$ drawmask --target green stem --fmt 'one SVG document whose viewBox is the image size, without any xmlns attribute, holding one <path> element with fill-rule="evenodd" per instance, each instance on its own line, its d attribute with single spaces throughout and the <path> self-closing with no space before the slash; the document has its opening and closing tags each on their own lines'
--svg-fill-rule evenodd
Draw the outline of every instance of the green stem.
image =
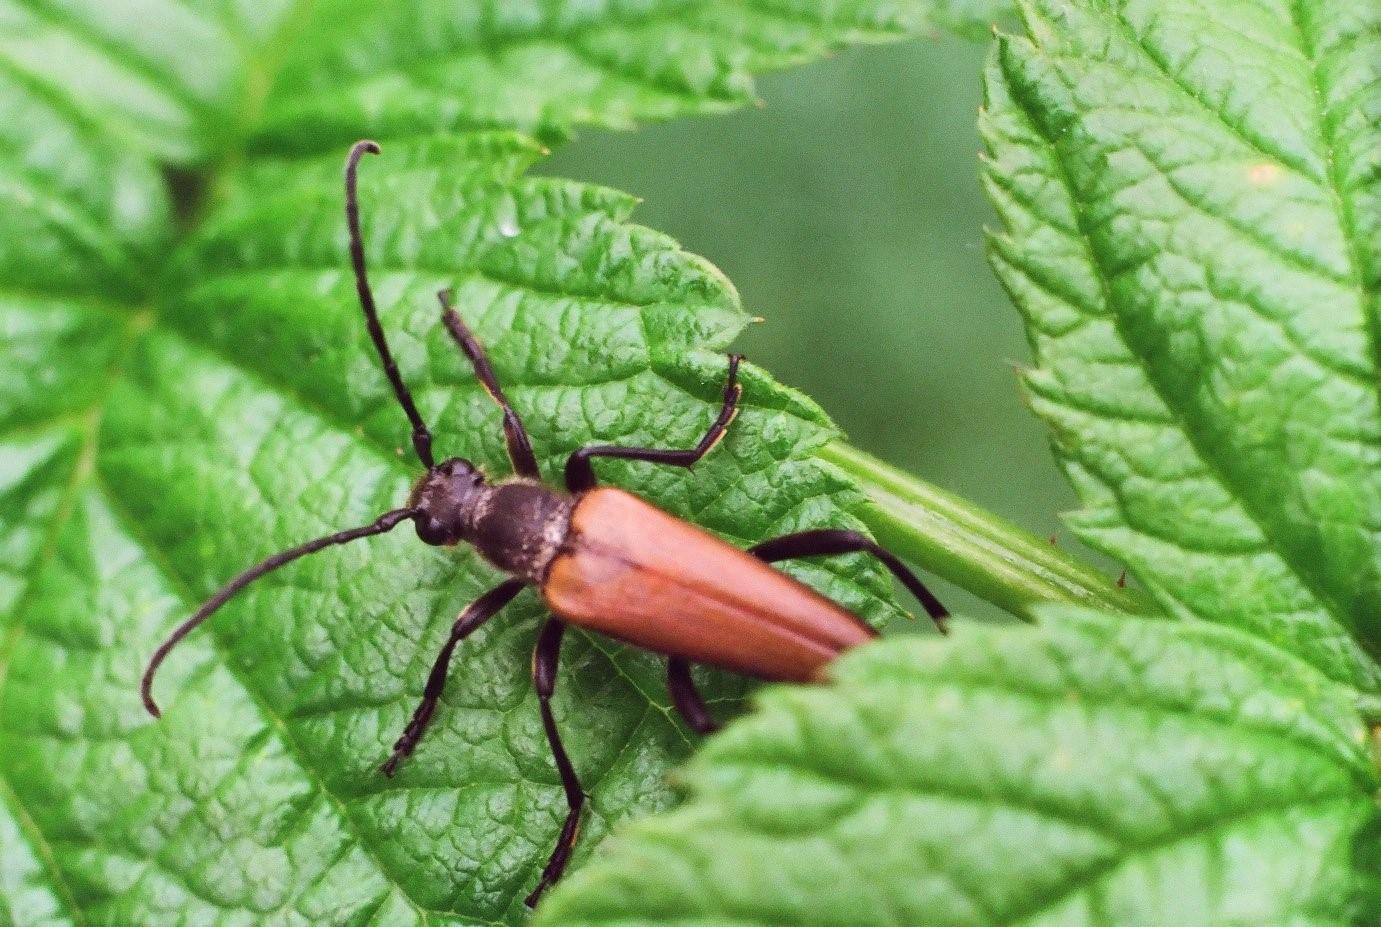
<svg viewBox="0 0 1381 927">
<path fill-rule="evenodd" d="M 820 456 L 847 472 L 870 499 L 860 516 L 882 544 L 927 570 L 1016 615 L 1029 618 L 1034 604 L 1063 602 L 1128 613 L 1141 613 L 1151 610 L 1141 597 L 1044 540 L 955 496 L 933 487 L 839 440 L 824 447 Z"/>
</svg>

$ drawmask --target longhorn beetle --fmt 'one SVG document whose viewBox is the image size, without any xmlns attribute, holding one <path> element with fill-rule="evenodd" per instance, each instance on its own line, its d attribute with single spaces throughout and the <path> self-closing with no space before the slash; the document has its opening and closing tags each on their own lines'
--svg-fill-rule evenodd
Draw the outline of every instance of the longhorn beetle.
<svg viewBox="0 0 1381 927">
<path fill-rule="evenodd" d="M 690 663 L 704 663 L 767 680 L 812 681 L 839 652 L 876 636 L 858 617 L 767 564 L 794 558 L 865 552 L 879 559 L 919 601 L 942 632 L 947 610 L 900 560 L 858 531 L 823 529 L 784 535 L 742 551 L 622 490 L 598 487 L 592 463 L 596 458 L 617 458 L 690 468 L 714 448 L 736 415 L 742 387 L 736 381 L 740 356 L 730 354 L 721 410 L 697 445 L 687 450 L 596 445 L 577 450 L 565 461 L 565 491 L 544 486 L 525 427 L 505 395 L 484 352 L 443 291 L 438 294 L 443 324 L 472 365 L 479 382 L 502 411 L 504 438 L 515 475 L 492 483 L 468 460 L 457 457 L 435 462 L 431 435 L 401 377 L 382 330 L 366 270 L 357 194 L 358 163 L 365 153 L 379 153 L 378 144 L 361 140 L 352 147 L 345 166 L 345 203 L 351 263 L 367 329 L 395 395 L 410 422 L 413 448 L 425 469 L 405 507 L 386 512 L 370 524 L 330 534 L 273 555 L 231 579 L 161 644 L 149 661 L 140 686 L 144 705 L 155 718 L 161 714 L 150 692 L 155 673 L 172 648 L 249 583 L 307 554 L 385 532 L 411 520 L 421 541 L 437 547 L 471 543 L 485 559 L 511 575 L 460 612 L 428 676 L 421 701 L 381 769 L 389 777 L 415 749 L 439 702 L 455 647 L 530 584 L 537 586 L 552 614 L 538 634 L 531 666 L 542 722 L 570 808 L 554 850 L 526 903 L 530 907 L 563 874 L 576 839 L 585 794 L 559 735 L 551 708 L 562 635 L 570 623 L 667 656 L 667 682 L 672 702 L 692 730 L 705 735 L 717 728 L 691 678 Z"/>
</svg>

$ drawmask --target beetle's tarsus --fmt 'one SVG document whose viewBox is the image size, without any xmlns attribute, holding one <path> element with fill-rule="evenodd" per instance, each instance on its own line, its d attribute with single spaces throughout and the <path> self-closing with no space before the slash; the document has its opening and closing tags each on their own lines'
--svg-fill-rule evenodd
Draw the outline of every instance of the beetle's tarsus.
<svg viewBox="0 0 1381 927">
<path fill-rule="evenodd" d="M 400 764 L 411 755 L 419 739 L 420 732 L 415 732 L 411 723 L 404 735 L 394 744 L 393 749 L 389 757 L 380 767 L 380 771 L 388 778 L 393 778 Z"/>
<path fill-rule="evenodd" d="M 397 771 L 399 765 L 406 755 L 396 751 L 379 767 L 379 771 L 385 776 L 389 778 L 393 778 Z"/>
<path fill-rule="evenodd" d="M 553 617 L 542 627 L 534 651 L 532 670 L 543 725 L 568 804 L 568 813 L 557 841 L 536 887 L 525 899 L 525 905 L 532 909 L 546 890 L 559 879 L 564 872 L 579 833 L 581 814 L 587 797 L 562 742 L 550 704 L 554 691 L 562 639 L 566 625 Z"/>
</svg>

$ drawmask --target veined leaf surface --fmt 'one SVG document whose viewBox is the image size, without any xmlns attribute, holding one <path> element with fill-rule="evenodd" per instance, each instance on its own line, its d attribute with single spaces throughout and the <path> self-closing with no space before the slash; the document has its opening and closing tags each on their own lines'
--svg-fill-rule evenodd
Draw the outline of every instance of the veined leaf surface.
<svg viewBox="0 0 1381 927">
<path fill-rule="evenodd" d="M 747 99 L 749 69 L 794 63 L 848 41 L 896 36 L 916 18 L 912 6 L 799 4 L 733 24 L 726 17 L 738 4 L 659 5 L 637 63 L 647 80 L 592 87 L 560 67 L 542 76 L 545 119 L 530 118 L 531 68 L 494 69 L 476 94 L 433 87 L 431 122 L 406 94 L 350 109 L 367 67 L 339 70 L 341 98 L 306 94 L 324 67 L 347 69 L 351 50 L 459 75 L 486 44 L 512 35 L 517 59 L 577 62 L 629 26 L 625 9 L 577 4 L 464 3 L 420 8 L 438 33 L 398 26 L 396 5 L 240 4 L 7 4 L 0 8 L 0 326 L 7 348 L 0 374 L 0 739 L 0 924 L 516 924 L 565 807 L 530 693 L 527 658 L 541 610 L 530 592 L 467 644 L 430 737 L 395 781 L 376 772 L 420 694 L 427 668 L 457 610 L 498 577 L 468 553 L 427 549 L 402 532 L 305 561 L 260 583 L 171 658 L 157 686 L 167 717 L 155 725 L 137 703 L 137 676 L 157 641 L 217 585 L 269 552 L 401 504 L 418 469 L 361 324 L 346 263 L 340 170 L 346 141 L 377 132 L 386 150 L 362 168 L 366 235 L 386 329 L 445 453 L 463 453 L 504 475 L 497 415 L 439 327 L 434 289 L 451 285 L 532 431 L 549 476 L 564 454 L 590 441 L 689 445 L 713 418 L 730 341 L 747 319 L 732 286 L 709 264 L 629 220 L 633 199 L 611 190 L 523 175 L 542 149 L 510 129 L 558 130 L 720 108 Z M 857 492 L 812 453 L 834 430 L 810 401 L 747 369 L 744 415 L 695 477 L 638 466 L 603 465 L 600 472 L 740 543 L 809 524 L 850 524 Z M 594 802 L 580 853 L 588 853 L 612 820 L 668 802 L 665 772 L 693 743 L 668 714 L 657 662 L 576 635 L 566 648 L 556 710 Z M 864 562 L 805 567 L 800 574 L 876 621 L 894 611 L 882 575 Z M 689 76 L 669 107 L 652 91 L 662 75 L 684 65 Z M 707 47 L 699 24 L 716 15 L 728 23 Z M 708 680 L 716 699 L 735 696 L 741 683 Z M 446 44 L 468 23 L 480 42 Z M 308 102 L 342 117 L 326 127 Z"/>
</svg>

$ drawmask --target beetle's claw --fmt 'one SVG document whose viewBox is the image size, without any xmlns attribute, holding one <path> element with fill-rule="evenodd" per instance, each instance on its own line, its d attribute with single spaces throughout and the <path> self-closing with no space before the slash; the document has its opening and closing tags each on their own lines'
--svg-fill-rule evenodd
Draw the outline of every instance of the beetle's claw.
<svg viewBox="0 0 1381 927">
<path fill-rule="evenodd" d="M 380 771 L 387 777 L 392 778 L 395 774 L 401 762 L 408 756 L 411 751 L 400 745 L 396 745 L 393 752 L 385 763 L 381 764 Z"/>
</svg>

